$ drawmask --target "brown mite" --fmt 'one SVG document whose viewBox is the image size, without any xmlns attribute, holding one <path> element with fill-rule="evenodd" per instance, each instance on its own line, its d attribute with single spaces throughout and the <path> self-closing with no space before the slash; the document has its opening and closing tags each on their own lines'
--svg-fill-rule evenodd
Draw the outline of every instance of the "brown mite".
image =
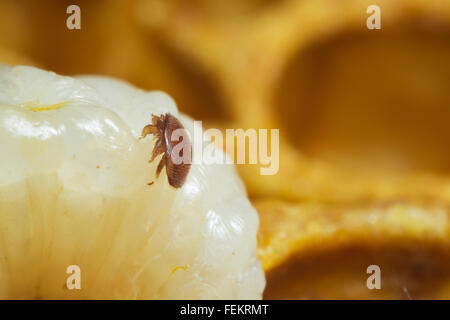
<svg viewBox="0 0 450 320">
<path fill-rule="evenodd" d="M 163 154 L 157 168 L 156 175 L 158 177 L 163 168 L 166 167 L 166 173 L 168 177 L 168 181 L 170 185 L 176 188 L 182 187 L 185 181 L 191 165 L 191 151 L 192 147 L 190 141 L 183 141 L 183 139 L 189 139 L 186 131 L 179 120 L 169 113 L 158 116 L 152 115 L 152 124 L 145 126 L 142 131 L 141 139 L 145 138 L 148 134 L 153 134 L 156 143 L 153 149 L 151 158 L 148 162 L 152 162 L 158 155 Z M 189 147 L 189 161 L 184 161 L 179 164 L 173 163 L 172 152 L 174 147 L 181 142 Z M 171 141 L 172 133 L 178 129 L 183 130 L 180 141 Z M 179 156 L 183 158 L 183 149 L 181 149 Z"/>
</svg>

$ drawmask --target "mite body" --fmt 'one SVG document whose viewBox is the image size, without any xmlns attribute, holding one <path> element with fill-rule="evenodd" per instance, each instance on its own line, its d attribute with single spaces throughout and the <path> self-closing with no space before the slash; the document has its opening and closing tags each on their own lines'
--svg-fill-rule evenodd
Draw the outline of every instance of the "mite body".
<svg viewBox="0 0 450 320">
<path fill-rule="evenodd" d="M 151 158 L 149 162 L 152 162 L 158 155 L 163 154 L 157 168 L 156 174 L 157 178 L 165 166 L 170 185 L 176 188 L 180 188 L 184 184 L 191 165 L 191 144 L 186 131 L 179 120 L 169 113 L 159 116 L 152 115 L 152 124 L 145 126 L 142 131 L 141 139 L 145 138 L 148 134 L 153 134 L 156 143 L 153 149 Z M 181 135 L 183 144 L 189 148 L 189 161 L 184 161 L 178 164 L 173 161 L 172 153 L 174 148 L 181 141 L 171 141 L 172 135 L 175 130 L 183 130 L 182 135 Z M 183 153 L 186 149 L 181 149 L 180 154 L 175 156 L 183 157 Z M 185 138 L 188 141 L 183 141 Z"/>
</svg>

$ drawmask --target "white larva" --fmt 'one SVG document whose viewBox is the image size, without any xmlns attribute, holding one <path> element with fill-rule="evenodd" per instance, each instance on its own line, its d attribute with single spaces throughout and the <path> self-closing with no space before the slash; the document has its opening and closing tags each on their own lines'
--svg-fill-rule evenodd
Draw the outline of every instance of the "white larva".
<svg viewBox="0 0 450 320">
<path fill-rule="evenodd" d="M 101 77 L 64 77 L 31 67 L 0 67 L 0 298 L 45 299 L 63 298 L 114 299 L 260 299 L 265 283 L 264 273 L 256 256 L 256 235 L 259 219 L 246 197 L 244 187 L 231 166 L 193 164 L 183 188 L 176 189 L 169 186 L 166 179 L 157 179 L 152 186 L 146 185 L 155 178 L 156 163 L 147 163 L 154 139 L 138 140 L 142 128 L 148 123 L 151 114 L 172 113 L 181 121 L 187 130 L 192 130 L 192 120 L 178 112 L 173 100 L 162 92 L 145 92 L 120 81 Z M 81 268 L 81 290 L 70 290 L 65 286 L 68 275 L 66 270 L 72 264 Z"/>
</svg>

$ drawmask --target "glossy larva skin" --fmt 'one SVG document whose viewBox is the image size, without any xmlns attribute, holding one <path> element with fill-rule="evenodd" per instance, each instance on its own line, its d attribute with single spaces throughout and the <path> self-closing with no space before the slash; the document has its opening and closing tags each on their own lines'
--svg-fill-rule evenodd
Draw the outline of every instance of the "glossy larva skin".
<svg viewBox="0 0 450 320">
<path fill-rule="evenodd" d="M 264 286 L 264 275 L 256 255 L 257 215 L 247 199 L 242 184 L 231 166 L 192 164 L 181 188 L 170 186 L 165 171 L 156 179 L 157 162 L 147 162 L 154 147 L 154 139 L 139 139 L 151 116 L 171 113 L 192 135 L 193 121 L 178 112 L 172 99 L 161 92 L 144 92 L 117 80 L 97 77 L 69 78 L 29 67 L 0 66 L 0 198 L 0 258 L 0 291 L 0 298 L 47 299 L 53 298 L 136 299 L 260 299 Z M 79 265 L 82 273 L 82 290 L 68 290 L 65 285 L 68 275 L 66 271 L 69 265 Z"/>
</svg>

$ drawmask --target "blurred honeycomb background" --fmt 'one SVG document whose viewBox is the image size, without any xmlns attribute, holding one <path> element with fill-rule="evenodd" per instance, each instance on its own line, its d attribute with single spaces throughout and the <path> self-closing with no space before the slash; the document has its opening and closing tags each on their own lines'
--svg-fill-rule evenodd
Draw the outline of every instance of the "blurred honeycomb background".
<svg viewBox="0 0 450 320">
<path fill-rule="evenodd" d="M 144 0 L 64 1 L 0 0 L 0 62 L 11 64 L 29 64 L 64 74 L 100 74 L 119 77 L 147 90 L 164 90 L 176 99 L 179 109 L 197 119 L 203 120 L 206 127 L 231 128 L 280 128 L 280 171 L 274 176 L 261 176 L 257 165 L 243 165 L 238 167 L 252 201 L 260 214 L 259 255 L 267 274 L 266 299 L 381 299 L 450 298 L 450 1 L 444 0 Z M 368 265 L 378 264 L 382 271 L 382 290 L 369 290 L 366 285 Z M 366 26 L 367 6 L 377 4 L 381 10 L 381 30 L 369 30 Z M 66 7 L 76 3 L 81 9 L 81 30 L 68 30 Z"/>
</svg>

